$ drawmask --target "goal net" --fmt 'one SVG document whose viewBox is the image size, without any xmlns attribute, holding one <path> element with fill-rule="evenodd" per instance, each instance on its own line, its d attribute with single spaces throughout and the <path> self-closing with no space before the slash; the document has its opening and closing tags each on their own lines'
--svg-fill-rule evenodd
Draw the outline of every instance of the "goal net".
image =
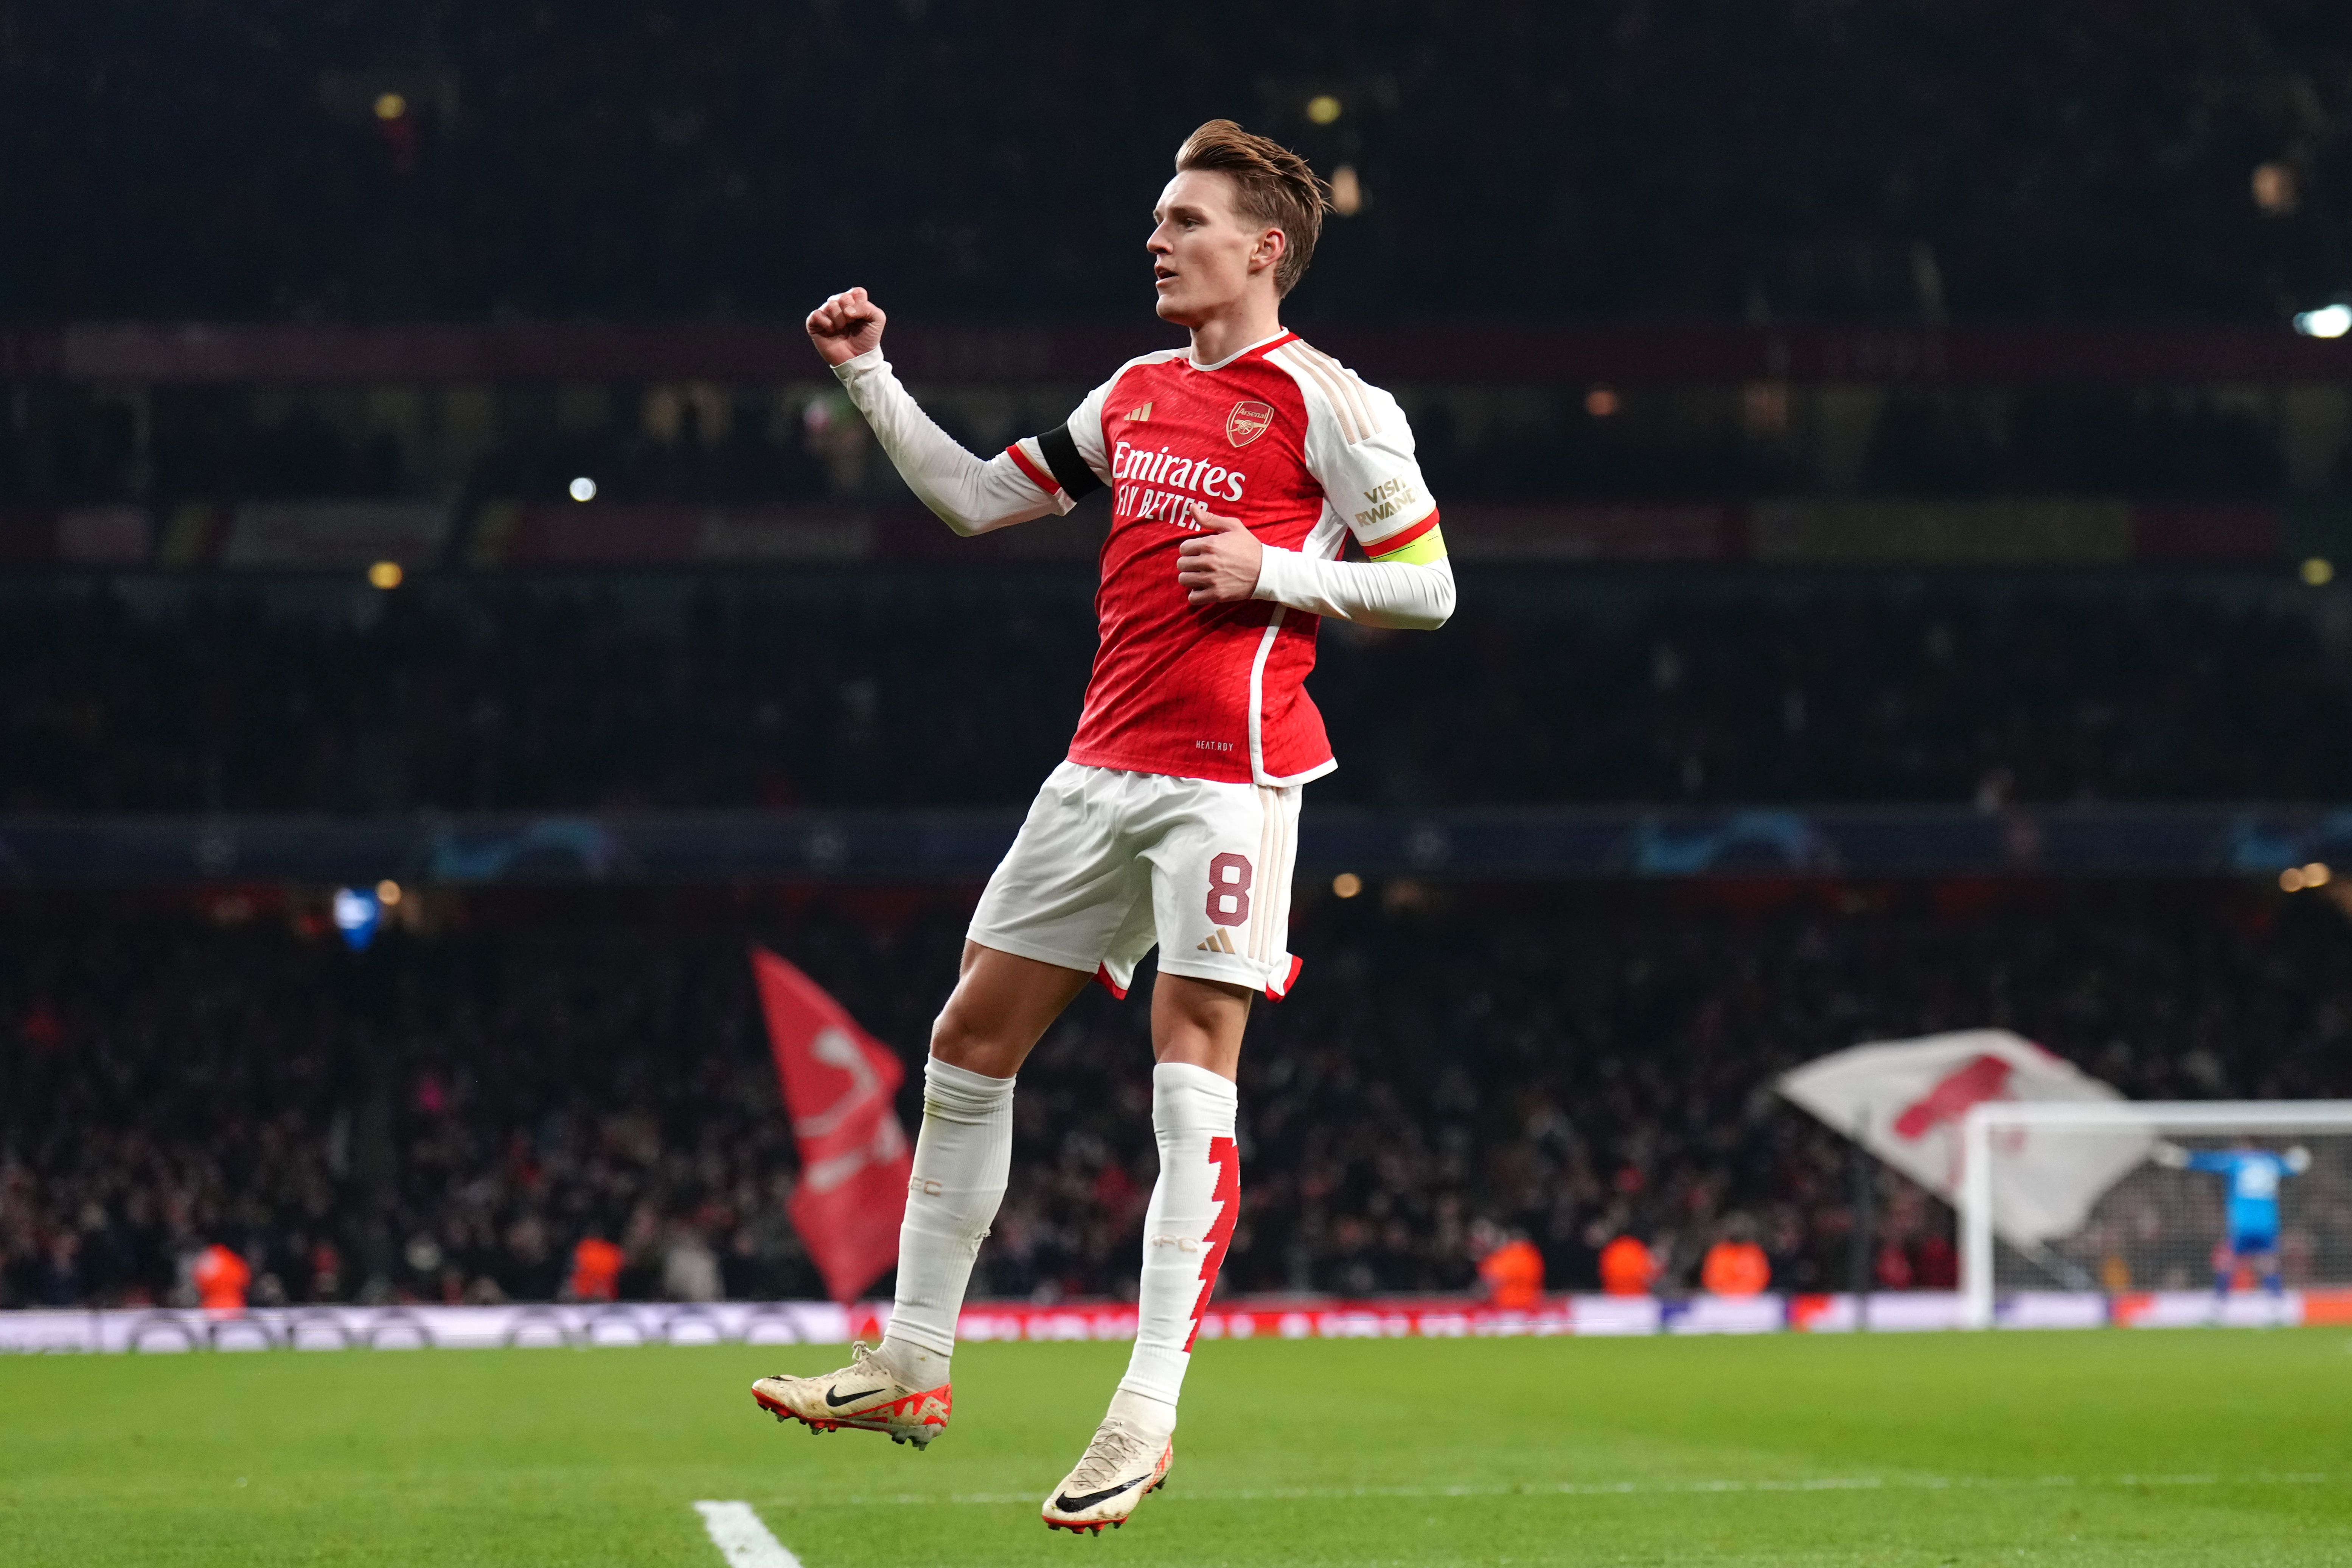
<svg viewBox="0 0 2352 1568">
<path fill-rule="evenodd" d="M 2273 1291 L 2352 1286 L 2352 1101 L 2142 1102 L 1990 1102 L 1972 1107 L 1964 1121 L 1960 1205 L 1964 1290 L 1972 1324 L 1990 1326 L 2000 1300 L 2021 1291 L 2208 1292 L 2217 1317 L 2268 1321 Z M 2054 1167 L 2096 1173 L 2105 1188 L 2060 1230 L 2035 1221 L 2044 1209 L 2026 1172 Z"/>
</svg>

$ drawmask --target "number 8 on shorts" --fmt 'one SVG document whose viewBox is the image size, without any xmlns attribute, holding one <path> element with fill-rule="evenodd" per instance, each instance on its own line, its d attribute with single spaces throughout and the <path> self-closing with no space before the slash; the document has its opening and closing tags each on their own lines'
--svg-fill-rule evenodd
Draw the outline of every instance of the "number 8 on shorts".
<svg viewBox="0 0 2352 1568">
<path fill-rule="evenodd" d="M 1250 860 L 1240 853 L 1225 852 L 1213 856 L 1209 864 L 1209 891 L 1205 911 L 1212 921 L 1224 927 L 1237 927 L 1246 924 L 1250 917 L 1250 894 L 1254 875 Z"/>
</svg>

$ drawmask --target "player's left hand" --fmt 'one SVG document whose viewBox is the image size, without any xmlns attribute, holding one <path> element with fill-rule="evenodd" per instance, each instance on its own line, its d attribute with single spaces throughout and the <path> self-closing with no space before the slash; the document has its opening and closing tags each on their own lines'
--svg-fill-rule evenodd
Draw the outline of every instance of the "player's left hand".
<svg viewBox="0 0 2352 1568">
<path fill-rule="evenodd" d="M 1183 541 L 1179 548 L 1178 582 L 1187 592 L 1187 603 L 1194 606 L 1251 598 L 1256 587 L 1263 561 L 1263 547 L 1241 520 L 1211 513 L 1202 502 L 1192 502 L 1192 519 L 1205 532 Z"/>
</svg>

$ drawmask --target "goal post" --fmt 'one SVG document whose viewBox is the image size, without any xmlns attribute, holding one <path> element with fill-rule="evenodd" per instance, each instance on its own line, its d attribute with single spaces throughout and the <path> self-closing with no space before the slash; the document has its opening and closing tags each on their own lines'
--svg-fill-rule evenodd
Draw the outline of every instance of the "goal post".
<svg viewBox="0 0 2352 1568">
<path fill-rule="evenodd" d="M 2228 1256 L 2225 1175 L 2179 1167 L 2182 1157 L 2246 1144 L 2282 1154 L 2297 1148 L 2303 1167 L 2278 1184 L 2278 1254 L 2291 1284 L 2352 1285 L 2352 1100 L 2259 1101 L 1988 1100 L 1970 1107 L 1963 1120 L 1960 1202 L 1962 1291 L 1969 1327 L 1992 1327 L 1999 1298 L 2011 1289 L 2211 1289 L 2216 1258 Z M 2117 1173 L 2079 1225 L 2063 1235 L 2038 1234 L 2010 1216 L 2023 1194 L 2002 1182 L 2002 1161 L 2019 1158 L 2031 1144 L 2045 1158 L 2053 1142 Z"/>
</svg>

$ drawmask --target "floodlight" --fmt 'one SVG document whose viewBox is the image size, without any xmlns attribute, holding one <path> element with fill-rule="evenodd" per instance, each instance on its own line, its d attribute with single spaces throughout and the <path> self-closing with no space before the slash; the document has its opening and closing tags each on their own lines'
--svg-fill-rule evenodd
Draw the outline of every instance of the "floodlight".
<svg viewBox="0 0 2352 1568">
<path fill-rule="evenodd" d="M 1352 164 L 1341 164 L 1334 172 L 1330 184 L 1332 208 L 1340 216 L 1353 216 L 1363 207 L 1363 196 L 1360 180 Z"/>
<path fill-rule="evenodd" d="M 335 890 L 332 902 L 332 916 L 347 944 L 354 952 L 362 952 L 370 945 L 381 923 L 383 905 L 373 889 L 343 888 Z"/>
<path fill-rule="evenodd" d="M 2294 329 L 2303 335 L 2328 339 L 2341 338 L 2352 328 L 2352 308 L 2341 303 L 2334 303 L 2297 314 L 2293 318 Z"/>
</svg>

